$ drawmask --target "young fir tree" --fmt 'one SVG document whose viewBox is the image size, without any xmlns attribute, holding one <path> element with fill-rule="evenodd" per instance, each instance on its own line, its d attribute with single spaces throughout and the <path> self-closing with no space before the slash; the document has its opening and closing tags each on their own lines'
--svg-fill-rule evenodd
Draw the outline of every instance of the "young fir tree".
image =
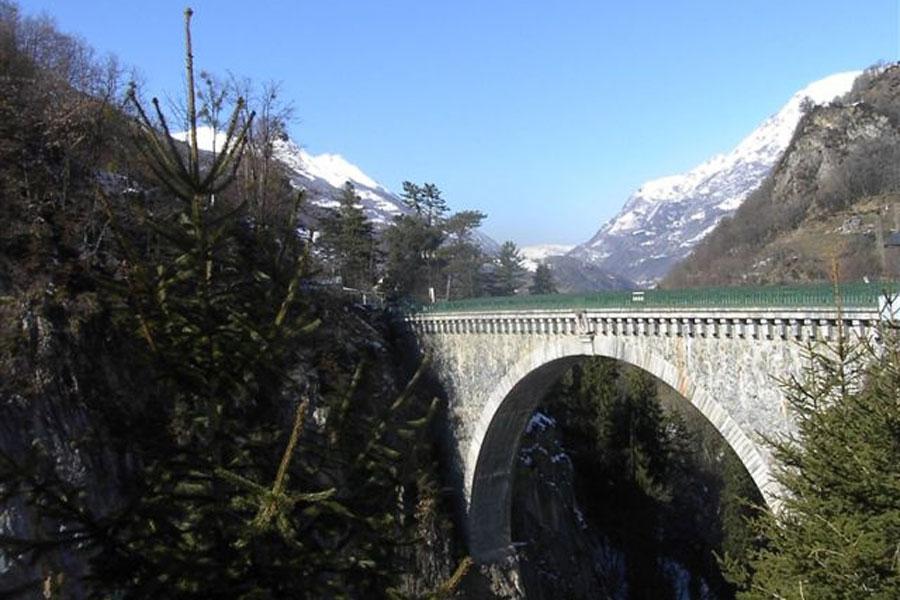
<svg viewBox="0 0 900 600">
<path fill-rule="evenodd" d="M 851 339 L 845 330 L 835 346 L 813 345 L 807 349 L 808 367 L 802 377 L 787 384 L 786 394 L 797 425 L 796 434 L 770 441 L 779 467 L 775 476 L 783 488 L 778 512 L 764 514 L 757 531 L 765 543 L 752 554 L 748 565 L 730 564 L 732 574 L 741 587 L 738 597 L 752 599 L 856 598 L 895 599 L 900 589 L 900 337 L 894 321 L 885 321 L 879 332 L 880 341 Z"/>
<path fill-rule="evenodd" d="M 342 190 L 339 200 L 339 206 L 332 216 L 326 220 L 323 231 L 323 244 L 327 249 L 339 272 L 344 286 L 361 289 L 369 289 L 374 281 L 376 254 L 376 248 L 373 228 L 360 205 L 360 200 L 352 183 L 348 181 Z"/>
<path fill-rule="evenodd" d="M 351 373 L 334 365 L 335 357 L 322 357 L 316 373 L 307 372 L 301 359 L 330 344 L 326 337 L 304 345 L 316 332 L 315 308 L 301 291 L 307 252 L 296 235 L 275 240 L 243 214 L 245 204 L 231 209 L 212 199 L 229 186 L 239 163 L 250 121 L 239 124 L 241 99 L 229 123 L 225 141 L 215 158 L 203 158 L 197 147 L 190 9 L 185 16 L 189 141 L 187 151 L 175 144 L 156 99 L 157 129 L 132 91 L 136 147 L 168 196 L 158 212 L 134 207 L 151 243 L 136 244 L 113 199 L 105 201 L 123 256 L 115 279 L 104 282 L 116 327 L 135 336 L 120 352 L 134 352 L 131 362 L 147 376 L 145 389 L 96 398 L 85 388 L 82 399 L 95 422 L 90 435 L 70 442 L 92 455 L 107 456 L 117 470 L 116 486 L 105 503 L 88 502 L 98 492 L 60 475 L 50 450 L 35 442 L 23 459 L 0 452 L 0 505 L 22 499 L 37 512 L 31 537 L 0 539 L 30 561 L 67 548 L 90 557 L 91 569 L 80 582 L 63 583 L 95 597 L 254 598 L 389 597 L 400 576 L 397 554 L 415 540 L 415 506 L 437 488 L 419 468 L 424 460 L 421 433 L 435 404 L 415 407 L 413 391 L 422 369 L 392 402 L 371 402 L 383 382 L 368 383 L 362 363 Z"/>
<path fill-rule="evenodd" d="M 551 294 L 556 294 L 558 291 L 555 284 L 550 266 L 544 263 L 539 263 L 536 268 L 531 285 L 529 290 L 532 295 Z"/>
<path fill-rule="evenodd" d="M 507 241 L 502 244 L 496 261 L 492 279 L 491 291 L 493 296 L 509 296 L 514 294 L 521 285 L 526 272 L 521 254 L 513 241 Z"/>
</svg>

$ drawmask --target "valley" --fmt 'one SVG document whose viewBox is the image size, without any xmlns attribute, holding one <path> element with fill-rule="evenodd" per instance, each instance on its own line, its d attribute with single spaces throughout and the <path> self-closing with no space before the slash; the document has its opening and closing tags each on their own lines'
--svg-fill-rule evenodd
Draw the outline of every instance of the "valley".
<svg viewBox="0 0 900 600">
<path fill-rule="evenodd" d="M 0 0 L 0 596 L 31 599 L 134 598 L 644 599 L 894 598 L 900 585 L 896 543 L 900 530 L 900 327 L 900 63 L 822 59 L 823 66 L 790 69 L 794 59 L 762 60 L 763 47 L 741 41 L 766 69 L 754 72 L 737 50 L 691 8 L 583 6 L 564 14 L 536 6 L 387 5 L 205 6 L 158 30 L 162 5 L 96 13 L 96 5 L 54 7 L 90 35 L 90 43 L 24 1 Z M 231 67 L 287 71 L 284 84 L 245 79 Z M 157 61 L 178 76 L 176 89 L 157 92 Z M 811 33 L 780 6 L 791 43 Z M 747 107 L 782 105 L 751 131 Z M 741 128 L 736 146 L 695 162 L 705 152 Z M 94 48 L 123 47 L 135 66 Z M 763 42 L 782 25 L 765 15 Z M 731 13 L 721 23 L 750 21 L 762 16 Z M 659 159 L 680 148 L 691 162 Z"/>
</svg>

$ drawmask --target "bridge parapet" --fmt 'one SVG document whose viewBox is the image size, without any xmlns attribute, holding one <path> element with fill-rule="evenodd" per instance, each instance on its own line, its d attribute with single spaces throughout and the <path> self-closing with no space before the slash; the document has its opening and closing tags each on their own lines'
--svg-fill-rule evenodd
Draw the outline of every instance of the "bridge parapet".
<svg viewBox="0 0 900 600">
<path fill-rule="evenodd" d="M 503 312 L 417 313 L 407 316 L 406 321 L 421 335 L 437 334 L 568 335 L 698 337 L 793 340 L 799 342 L 836 340 L 841 330 L 852 335 L 863 336 L 875 329 L 880 319 L 877 309 L 855 308 L 838 312 L 834 309 L 779 309 L 766 308 L 734 311 L 683 309 L 633 311 L 614 309 L 573 310 L 568 309 L 507 311 Z"/>
<path fill-rule="evenodd" d="M 834 310 L 837 305 L 846 308 L 874 308 L 882 304 L 885 297 L 895 297 L 900 291 L 900 283 L 844 283 L 836 288 L 830 284 L 815 284 L 784 286 L 702 288 L 674 290 L 651 290 L 635 292 L 601 292 L 586 294 L 559 294 L 528 296 L 487 297 L 438 302 L 420 307 L 419 311 L 424 313 L 505 312 L 512 310 L 601 309 L 635 310 L 684 309 L 728 310 L 773 308 L 778 309 L 819 309 Z"/>
</svg>

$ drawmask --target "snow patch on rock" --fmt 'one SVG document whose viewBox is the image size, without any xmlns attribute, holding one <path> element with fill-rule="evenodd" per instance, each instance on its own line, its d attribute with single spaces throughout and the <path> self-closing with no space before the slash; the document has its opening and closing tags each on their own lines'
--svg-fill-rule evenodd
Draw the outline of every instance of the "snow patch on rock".
<svg viewBox="0 0 900 600">
<path fill-rule="evenodd" d="M 555 427 L 556 423 L 555 419 L 537 410 L 530 419 L 526 427 L 525 433 L 530 434 L 536 431 L 542 431 L 548 428 Z"/>
<path fill-rule="evenodd" d="M 574 248 L 574 245 L 554 244 L 542 244 L 536 245 L 525 246 L 519 249 L 523 259 L 523 265 L 527 270 L 532 272 L 536 270 L 537 266 L 548 258 L 554 256 L 560 256 L 565 254 Z"/>
</svg>

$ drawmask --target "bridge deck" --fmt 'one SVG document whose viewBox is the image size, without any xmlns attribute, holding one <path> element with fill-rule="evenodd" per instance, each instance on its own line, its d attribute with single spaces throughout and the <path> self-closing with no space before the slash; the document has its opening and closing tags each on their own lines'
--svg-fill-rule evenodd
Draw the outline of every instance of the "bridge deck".
<svg viewBox="0 0 900 600">
<path fill-rule="evenodd" d="M 834 308 L 839 307 L 877 309 L 883 300 L 900 292 L 900 283 L 850 283 L 836 287 L 830 284 L 797 285 L 791 286 L 700 288 L 695 289 L 604 292 L 588 294 L 558 294 L 550 295 L 491 297 L 439 302 L 410 311 L 421 313 L 493 312 L 566 309 L 570 310 L 616 308 L 639 311 L 667 308 L 729 309 L 752 308 Z"/>
</svg>

